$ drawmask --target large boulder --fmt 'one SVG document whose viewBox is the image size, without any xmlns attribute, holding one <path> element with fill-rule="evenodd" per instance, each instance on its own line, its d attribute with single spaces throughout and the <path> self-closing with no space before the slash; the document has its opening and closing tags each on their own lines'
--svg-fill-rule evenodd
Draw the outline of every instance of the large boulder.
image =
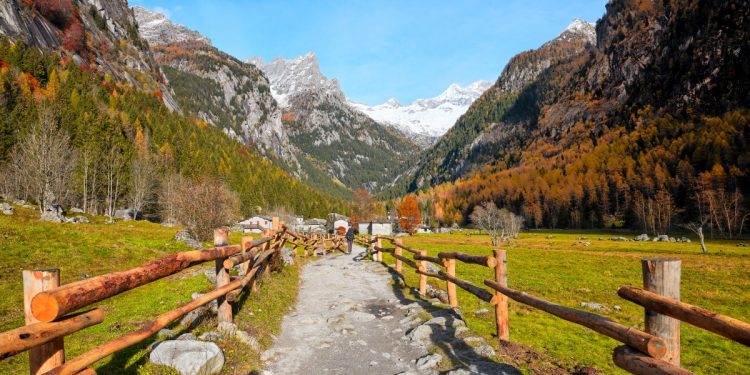
<svg viewBox="0 0 750 375">
<path fill-rule="evenodd" d="M 211 342 L 180 340 L 173 340 L 160 343 L 150 354 L 150 361 L 156 364 L 168 366 L 173 368 L 183 375 L 204 375 L 215 374 L 221 371 L 224 363 L 224 357 L 222 352 L 218 346 Z"/>
<path fill-rule="evenodd" d="M 64 215 L 64 211 L 60 205 L 52 204 L 54 205 L 47 205 L 44 209 L 41 215 L 40 220 L 50 222 L 62 223 L 68 221 Z"/>
<path fill-rule="evenodd" d="M 175 234 L 174 239 L 175 241 L 182 242 L 193 248 L 199 249 L 204 246 L 194 237 L 190 231 L 186 229 L 182 229 Z"/>
</svg>

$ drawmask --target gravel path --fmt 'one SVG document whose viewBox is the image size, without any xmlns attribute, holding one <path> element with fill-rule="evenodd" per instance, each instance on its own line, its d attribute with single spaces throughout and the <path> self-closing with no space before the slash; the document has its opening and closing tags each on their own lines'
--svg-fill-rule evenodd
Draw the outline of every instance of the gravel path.
<svg viewBox="0 0 750 375">
<path fill-rule="evenodd" d="M 392 276 L 384 266 L 368 261 L 360 261 L 365 249 L 356 245 L 351 255 L 331 255 L 307 265 L 302 272 L 302 283 L 295 312 L 283 317 L 282 332 L 274 347 L 263 353 L 262 359 L 267 362 L 263 375 L 278 374 L 433 374 L 440 358 L 428 355 L 429 340 L 440 334 L 440 342 L 449 336 L 454 342 L 457 334 L 453 329 L 464 324 L 462 320 L 443 317 L 423 322 L 424 311 L 417 303 L 405 304 L 407 300 L 397 294 L 391 284 Z M 493 364 L 492 373 L 518 373 L 511 366 Z M 474 365 L 460 370 L 454 374 L 486 373 Z M 471 349 L 470 355 L 476 356 L 474 348 L 465 347 Z"/>
<path fill-rule="evenodd" d="M 399 322 L 404 313 L 390 283 L 391 277 L 385 268 L 369 261 L 358 261 L 365 249 L 356 245 L 351 255 L 330 256 L 306 265 L 301 277 L 302 283 L 296 311 L 284 317 L 282 324 L 282 333 L 273 348 L 264 353 L 264 359 L 270 360 L 266 371 L 275 374 L 395 374 L 411 369 L 415 366 L 410 361 L 424 355 L 424 350 L 401 339 L 405 335 Z"/>
</svg>

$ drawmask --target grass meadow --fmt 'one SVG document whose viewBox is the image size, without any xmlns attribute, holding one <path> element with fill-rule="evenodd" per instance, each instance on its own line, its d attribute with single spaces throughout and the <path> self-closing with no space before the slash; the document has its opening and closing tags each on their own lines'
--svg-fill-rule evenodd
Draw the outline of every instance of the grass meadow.
<svg viewBox="0 0 750 375">
<path fill-rule="evenodd" d="M 37 220 L 38 212 L 16 206 L 16 214 L 12 216 L 0 215 L 0 323 L 0 332 L 15 328 L 24 324 L 21 270 L 60 268 L 61 283 L 68 283 L 92 276 L 128 269 L 175 252 L 190 250 L 186 245 L 174 241 L 173 236 L 180 228 L 170 228 L 147 222 L 119 222 L 107 225 L 103 217 L 90 217 L 92 224 L 68 224 L 46 223 Z M 208 263 L 189 268 L 179 273 L 124 293 L 94 305 L 105 312 L 105 322 L 66 337 L 65 342 L 66 358 L 70 359 L 98 345 L 140 328 L 142 324 L 160 314 L 190 301 L 192 292 L 208 292 L 212 287 L 202 272 L 214 265 Z M 261 281 L 259 293 L 250 295 L 235 314 L 235 320 L 239 327 L 256 336 L 264 348 L 272 343 L 272 334 L 278 334 L 283 314 L 294 306 L 298 289 L 299 264 Z M 147 346 L 157 338 L 151 337 L 145 341 L 102 360 L 92 366 L 101 374 L 170 374 L 177 373 L 166 367 L 149 364 Z M 238 342 L 219 342 L 227 358 L 222 374 L 248 373 L 258 368 L 260 363 L 259 355 Z M 17 374 L 28 373 L 28 354 L 23 353 L 0 362 L 0 374 Z M 215 321 L 207 320 L 192 331 L 196 335 L 215 328 Z M 230 243 L 238 244 L 241 236 L 234 233 L 230 236 Z M 171 325 L 172 329 L 178 334 L 185 332 L 185 327 Z"/>
<path fill-rule="evenodd" d="M 643 308 L 618 297 L 616 291 L 622 285 L 642 286 L 641 259 L 652 257 L 668 257 L 682 260 L 681 300 L 745 321 L 750 323 L 750 248 L 737 246 L 738 241 L 711 240 L 706 243 L 710 254 L 701 254 L 699 243 L 619 242 L 608 239 L 622 234 L 597 231 L 559 231 L 526 231 L 517 239 L 502 247 L 507 250 L 508 283 L 510 287 L 562 305 L 582 309 L 581 302 L 597 302 L 609 307 L 608 311 L 593 311 L 626 325 L 643 328 Z M 510 300 L 510 336 L 512 341 L 531 347 L 568 370 L 591 365 L 606 373 L 625 373 L 612 363 L 611 355 L 618 342 L 582 327 Z M 684 323 L 681 328 L 682 366 L 699 374 L 747 374 L 750 370 L 750 348 Z M 493 249 L 487 236 L 474 234 L 426 234 L 403 238 L 406 246 L 427 250 L 431 256 L 441 251 L 455 251 L 473 254 L 491 255 Z M 476 316 L 473 312 L 491 306 L 458 287 L 459 304 L 471 329 L 489 338 L 495 331 L 494 315 Z M 484 287 L 483 280 L 494 278 L 494 271 L 480 266 L 457 262 L 457 276 Z M 418 275 L 404 265 L 406 283 L 410 287 L 418 286 Z M 444 282 L 430 278 L 431 285 L 444 288 Z M 393 264 L 395 260 L 386 253 L 385 263 Z M 580 243 L 582 237 L 592 245 L 584 246 Z"/>
</svg>

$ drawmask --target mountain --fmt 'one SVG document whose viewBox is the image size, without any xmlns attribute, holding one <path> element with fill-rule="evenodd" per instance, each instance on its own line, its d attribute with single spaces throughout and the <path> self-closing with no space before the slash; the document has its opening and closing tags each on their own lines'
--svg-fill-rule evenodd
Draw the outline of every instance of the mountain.
<svg viewBox="0 0 750 375">
<path fill-rule="evenodd" d="M 444 134 L 469 107 L 473 101 L 480 97 L 483 92 L 490 87 L 491 83 L 484 81 L 477 81 L 464 88 L 457 84 L 451 84 L 442 94 L 430 99 L 418 99 L 408 105 L 403 105 L 395 99 L 391 99 L 381 105 L 371 106 L 349 100 L 350 105 L 381 123 L 392 125 L 408 134 L 412 134 L 421 137 L 426 141 L 428 146 Z"/>
<path fill-rule="evenodd" d="M 725 236 L 735 235 L 747 206 L 742 197 L 750 193 L 750 150 L 747 140 L 750 135 L 750 31 L 750 9 L 746 2 L 688 0 L 665 2 L 613 0 L 608 2 L 606 14 L 597 22 L 595 46 L 587 39 L 562 36 L 535 51 L 523 53 L 511 60 L 492 89 L 482 95 L 417 168 L 404 185 L 411 191 L 448 181 L 423 193 L 426 200 L 432 199 L 444 222 L 463 222 L 476 204 L 489 199 L 524 215 L 529 226 L 605 227 L 636 226 L 651 227 L 657 211 L 678 212 L 676 220 L 693 221 L 720 206 L 728 208 L 724 217 L 712 216 L 710 226 Z"/>
<path fill-rule="evenodd" d="M 124 0 L 101 1 L 97 0 L 84 0 L 74 3 L 70 0 L 62 0 L 54 2 L 37 1 L 5 0 L 0 3 L 0 34 L 39 48 L 48 53 L 59 51 L 63 58 L 68 58 L 93 70 L 107 74 L 121 81 L 130 83 L 141 89 L 159 91 L 164 103 L 172 110 L 179 110 L 178 104 L 173 100 L 171 90 L 163 81 L 163 76 L 154 62 L 148 47 L 141 39 L 133 16 Z"/>
<path fill-rule="evenodd" d="M 321 73 L 315 53 L 310 53 L 291 60 L 279 58 L 267 63 L 258 58 L 251 58 L 248 62 L 257 65 L 266 74 L 271 84 L 271 92 L 284 111 L 282 119 L 289 130 L 291 142 L 304 153 L 306 161 L 323 169 L 338 182 L 351 189 L 365 187 L 372 191 L 377 191 L 390 184 L 398 174 L 402 165 L 417 151 L 417 146 L 396 129 L 380 124 L 354 108 L 349 104 L 337 81 L 326 77 Z"/>
<path fill-rule="evenodd" d="M 223 130 L 227 134 L 241 142 L 254 148 L 266 157 L 276 161 L 298 177 L 307 177 L 297 159 L 297 150 L 289 142 L 289 136 L 281 121 L 281 112 L 270 92 L 270 84 L 262 72 L 253 65 L 242 62 L 212 46 L 210 39 L 195 31 L 174 23 L 162 14 L 137 6 L 132 8 L 141 34 L 148 42 L 157 62 L 167 77 L 182 107 L 197 115 L 200 119 Z"/>
<path fill-rule="evenodd" d="M 412 191 L 428 187 L 460 177 L 477 166 L 468 160 L 474 143 L 493 123 L 493 120 L 500 117 L 514 101 L 519 91 L 532 82 L 545 70 L 557 62 L 580 54 L 595 41 L 595 30 L 593 24 L 576 19 L 558 36 L 537 49 L 523 52 L 511 58 L 496 82 L 482 93 L 448 131 L 430 148 L 424 151 L 416 165 L 399 177 L 395 190 L 395 195 L 401 194 L 405 190 Z"/>
<path fill-rule="evenodd" d="M 28 160 L 20 157 L 19 143 L 35 132 L 52 130 L 56 148 L 72 155 L 68 171 L 55 171 L 54 196 L 43 193 L 65 208 L 78 207 L 88 214 L 100 215 L 136 205 L 134 195 L 143 196 L 141 211 L 145 217 L 154 220 L 166 219 L 170 209 L 167 196 L 174 193 L 176 185 L 191 184 L 193 180 L 208 178 L 223 182 L 235 193 L 241 214 L 248 215 L 282 206 L 302 215 L 320 217 L 330 212 L 347 212 L 347 204 L 300 181 L 256 152 L 259 148 L 236 141 L 246 134 L 208 125 L 201 117 L 217 114 L 233 119 L 232 109 L 256 105 L 267 109 L 246 110 L 258 117 L 272 116 L 275 103 L 262 73 L 253 66 L 223 56 L 204 43 L 208 40 L 153 16 L 147 24 L 173 27 L 187 37 L 168 45 L 158 45 L 160 57 L 184 56 L 181 62 L 163 66 L 173 80 L 167 78 L 141 35 L 132 11 L 124 0 L 9 0 L 0 3 L 0 193 L 7 199 L 29 199 L 38 195 L 26 172 Z M 227 113 L 196 110 L 208 93 L 216 94 Z M 254 122 L 244 119 L 250 127 L 249 135 L 265 134 L 265 120 Z M 171 80 L 179 94 L 180 106 L 172 99 Z M 149 33 L 143 29 L 145 35 L 175 37 L 175 32 Z M 186 99 L 188 93 L 199 98 L 194 100 Z M 225 90 L 237 93 L 224 96 Z"/>
</svg>

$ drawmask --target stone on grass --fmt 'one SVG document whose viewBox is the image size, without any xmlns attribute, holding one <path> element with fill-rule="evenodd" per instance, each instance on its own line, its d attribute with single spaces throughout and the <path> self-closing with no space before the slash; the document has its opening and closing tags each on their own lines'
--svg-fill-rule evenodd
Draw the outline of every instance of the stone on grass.
<svg viewBox="0 0 750 375">
<path fill-rule="evenodd" d="M 87 223 L 91 222 L 89 220 L 89 219 L 84 216 L 79 215 L 77 216 L 76 216 L 69 218 L 66 219 L 66 222 L 74 224 Z"/>
<path fill-rule="evenodd" d="M 0 203 L 0 212 L 1 212 L 5 215 L 11 215 L 15 212 L 13 212 L 13 207 L 7 203 Z"/>
<path fill-rule="evenodd" d="M 239 328 L 236 324 L 227 322 L 221 322 L 218 326 L 218 331 L 226 337 L 234 339 L 246 345 L 256 352 L 260 352 L 260 344 L 257 339 L 245 331 Z"/>
<path fill-rule="evenodd" d="M 606 306 L 602 304 L 594 302 L 581 302 L 579 306 L 584 307 L 591 309 L 592 310 L 609 311 L 610 309 Z"/>
<path fill-rule="evenodd" d="M 199 340 L 204 341 L 216 342 L 221 340 L 224 336 L 222 334 L 216 331 L 209 331 L 202 334 L 198 337 Z"/>
<path fill-rule="evenodd" d="M 484 345 L 476 347 L 475 346 L 474 351 L 479 355 L 485 357 L 494 357 L 495 355 L 495 351 L 493 347 L 488 345 Z"/>
<path fill-rule="evenodd" d="M 435 368 L 439 364 L 442 359 L 442 355 L 438 354 L 430 354 L 432 355 L 427 355 L 420 358 L 416 360 L 416 366 L 418 370 L 423 370 Z"/>
<path fill-rule="evenodd" d="M 645 234 L 641 234 L 634 239 L 636 241 L 648 241 L 650 240 L 650 236 L 649 238 L 648 234 L 643 233 Z"/>
<path fill-rule="evenodd" d="M 294 263 L 294 254 L 291 249 L 284 247 L 281 252 L 281 259 L 284 265 L 293 265 Z"/>
<path fill-rule="evenodd" d="M 194 237 L 190 231 L 186 229 L 182 229 L 175 234 L 174 239 L 175 241 L 182 242 L 186 244 L 192 248 L 198 249 L 203 247 L 201 243 Z"/>
<path fill-rule="evenodd" d="M 157 332 L 157 336 L 158 338 L 171 339 L 175 337 L 175 333 L 169 329 L 165 329 L 162 329 Z"/>
<path fill-rule="evenodd" d="M 220 372 L 224 363 L 224 357 L 219 347 L 215 343 L 196 341 L 181 341 L 173 340 L 163 342 L 154 348 L 154 350 L 150 353 L 149 358 L 153 363 L 174 368 L 182 375 L 195 375 L 214 374 Z"/>
<path fill-rule="evenodd" d="M 184 326 L 188 327 L 199 324 L 209 311 L 208 307 L 202 306 L 188 313 L 180 320 L 180 324 Z"/>
<path fill-rule="evenodd" d="M 61 223 L 65 222 L 67 220 L 63 214 L 63 208 L 59 205 L 50 205 L 45 207 L 43 211 L 40 219 L 41 221 Z"/>
<path fill-rule="evenodd" d="M 187 341 L 195 341 L 196 339 L 196 337 L 191 333 L 185 333 L 179 336 L 178 336 L 176 340 Z"/>
</svg>

